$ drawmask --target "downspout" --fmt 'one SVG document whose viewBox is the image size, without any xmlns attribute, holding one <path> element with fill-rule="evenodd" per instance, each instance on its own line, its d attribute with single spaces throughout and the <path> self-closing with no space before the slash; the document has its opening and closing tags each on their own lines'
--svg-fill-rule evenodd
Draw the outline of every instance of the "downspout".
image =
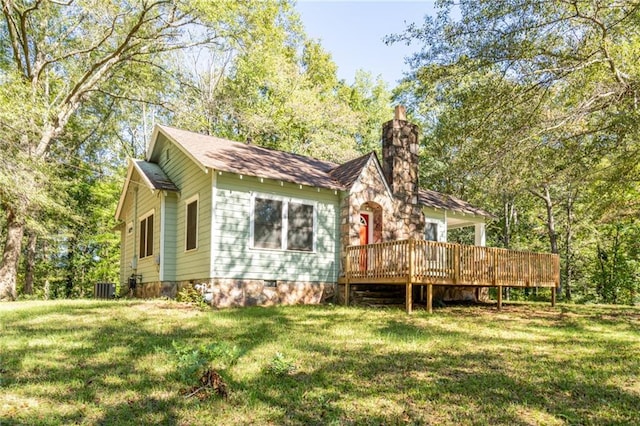
<svg viewBox="0 0 640 426">
<path fill-rule="evenodd" d="M 216 263 L 216 252 L 215 248 L 216 240 L 215 241 L 216 233 L 216 218 L 217 196 L 217 174 L 215 170 L 211 168 L 211 201 L 210 218 L 209 216 L 210 224 L 210 269 L 209 278 L 212 280 L 216 275 L 215 265 Z"/>
<path fill-rule="evenodd" d="M 137 221 L 138 215 L 138 193 L 139 187 L 136 185 L 134 188 L 134 214 L 132 219 L 133 233 L 132 255 L 131 264 L 132 273 L 136 275 L 137 269 L 137 258 L 136 243 L 138 240 L 138 225 Z"/>
<path fill-rule="evenodd" d="M 159 273 L 158 280 L 162 283 L 164 280 L 165 244 L 165 239 L 166 207 L 165 208 L 166 200 L 166 195 L 165 191 L 160 191 L 160 214 L 161 218 L 160 223 L 160 244 L 159 257 L 160 255 L 159 264 Z"/>
</svg>

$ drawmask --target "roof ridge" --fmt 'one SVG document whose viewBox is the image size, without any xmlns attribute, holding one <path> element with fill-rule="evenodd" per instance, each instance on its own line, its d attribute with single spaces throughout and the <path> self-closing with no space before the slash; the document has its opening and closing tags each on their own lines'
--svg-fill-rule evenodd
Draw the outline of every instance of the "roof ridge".
<svg viewBox="0 0 640 426">
<path fill-rule="evenodd" d="M 216 139 L 247 147 L 255 148 L 272 152 L 281 153 L 287 155 L 294 156 L 303 159 L 308 159 L 324 163 L 327 165 L 338 167 L 341 165 L 332 161 L 325 160 L 310 156 L 280 149 L 262 146 L 252 143 L 248 143 L 218 136 L 208 134 L 180 128 L 172 126 L 158 124 L 159 127 L 173 129 L 182 132 L 190 133 L 202 137 Z"/>
</svg>

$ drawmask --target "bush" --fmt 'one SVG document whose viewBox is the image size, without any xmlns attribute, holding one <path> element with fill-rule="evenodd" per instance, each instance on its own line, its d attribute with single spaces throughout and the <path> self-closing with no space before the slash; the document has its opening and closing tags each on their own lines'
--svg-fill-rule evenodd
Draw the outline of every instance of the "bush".
<svg viewBox="0 0 640 426">
<path fill-rule="evenodd" d="M 166 351 L 170 356 L 176 368 L 176 372 L 180 381 L 188 385 L 194 384 L 209 370 L 213 369 L 222 372 L 230 366 L 236 363 L 241 354 L 240 349 L 236 346 L 232 346 L 224 342 L 216 343 L 211 343 L 207 345 L 193 346 L 183 344 L 173 341 L 171 350 Z"/>
<path fill-rule="evenodd" d="M 192 304 L 203 309 L 209 307 L 205 301 L 203 295 L 192 285 L 186 285 L 179 290 L 176 296 L 176 301 L 186 303 Z"/>
</svg>

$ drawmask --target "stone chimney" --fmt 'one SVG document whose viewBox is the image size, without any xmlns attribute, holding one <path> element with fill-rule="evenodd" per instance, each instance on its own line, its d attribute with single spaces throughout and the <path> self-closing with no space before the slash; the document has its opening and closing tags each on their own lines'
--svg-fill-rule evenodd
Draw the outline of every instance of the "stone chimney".
<svg viewBox="0 0 640 426">
<path fill-rule="evenodd" d="M 383 125 L 382 146 L 382 162 L 383 172 L 392 191 L 395 199 L 395 225 L 387 227 L 389 239 L 405 239 L 409 238 L 422 239 L 424 231 L 424 216 L 418 202 L 418 168 L 419 164 L 418 149 L 418 126 L 407 121 L 405 107 L 396 105 L 394 119 Z"/>
<path fill-rule="evenodd" d="M 383 171 L 392 191 L 394 196 L 409 204 L 417 204 L 418 178 L 418 126 L 407 121 L 405 108 L 401 106 L 395 106 L 395 118 L 383 125 L 382 143 Z"/>
</svg>

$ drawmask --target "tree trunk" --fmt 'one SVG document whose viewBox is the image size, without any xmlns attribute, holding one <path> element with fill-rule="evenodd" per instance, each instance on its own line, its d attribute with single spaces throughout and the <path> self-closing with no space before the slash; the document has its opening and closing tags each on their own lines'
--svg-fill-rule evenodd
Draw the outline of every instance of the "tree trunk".
<svg viewBox="0 0 640 426">
<path fill-rule="evenodd" d="M 0 301 L 11 301 L 16 299 L 16 289 L 18 262 L 22 246 L 22 240 L 24 232 L 24 221 L 18 218 L 11 209 L 7 209 L 7 236 L 0 266 Z"/>
<path fill-rule="evenodd" d="M 557 233 L 555 227 L 555 219 L 553 211 L 553 205 L 549 191 L 549 187 L 546 184 L 544 188 L 545 191 L 543 199 L 545 201 L 545 205 L 547 213 L 547 225 L 550 242 L 551 253 L 558 254 L 558 248 Z"/>
<path fill-rule="evenodd" d="M 35 270 L 36 256 L 37 238 L 37 234 L 32 231 L 27 231 L 28 239 L 26 257 L 25 284 L 24 283 L 23 293 L 29 295 L 33 294 L 33 287 Z"/>
<path fill-rule="evenodd" d="M 543 187 L 544 192 L 543 193 L 533 190 L 529 190 L 532 194 L 538 197 L 544 201 L 547 215 L 547 230 L 550 242 L 551 253 L 555 254 L 559 254 L 558 247 L 558 238 L 555 226 L 555 219 L 553 211 L 553 202 L 550 193 L 548 184 L 544 184 Z M 561 294 L 564 284 L 561 278 L 560 286 L 558 290 Z"/>
<path fill-rule="evenodd" d="M 515 207 L 513 202 L 511 198 L 507 198 L 509 199 L 505 199 L 504 206 L 504 214 L 505 218 L 503 230 L 503 240 L 505 249 L 510 249 L 510 245 L 511 225 L 514 220 L 515 216 Z M 506 301 L 510 300 L 510 287 L 506 286 L 504 289 L 504 294 Z"/>
<path fill-rule="evenodd" d="M 565 238 L 565 291 L 565 297 L 567 300 L 571 300 L 572 296 L 571 288 L 573 271 L 573 253 L 572 246 L 573 230 L 572 226 L 573 222 L 573 207 L 575 196 L 570 190 L 566 206 L 567 222 Z"/>
<path fill-rule="evenodd" d="M 542 193 L 535 190 L 530 189 L 529 192 L 535 196 L 543 200 L 545 204 L 547 216 L 547 229 L 550 241 L 551 253 L 558 254 L 558 248 L 557 235 L 555 227 L 555 218 L 553 212 L 553 204 L 550 193 L 548 184 L 544 184 L 543 188 L 544 192 Z"/>
<path fill-rule="evenodd" d="M 67 267 L 65 285 L 65 298 L 71 298 L 72 294 L 74 281 L 76 276 L 76 271 L 74 263 L 75 258 L 76 246 L 76 242 L 75 238 L 70 238 L 68 242 L 67 253 Z"/>
</svg>

